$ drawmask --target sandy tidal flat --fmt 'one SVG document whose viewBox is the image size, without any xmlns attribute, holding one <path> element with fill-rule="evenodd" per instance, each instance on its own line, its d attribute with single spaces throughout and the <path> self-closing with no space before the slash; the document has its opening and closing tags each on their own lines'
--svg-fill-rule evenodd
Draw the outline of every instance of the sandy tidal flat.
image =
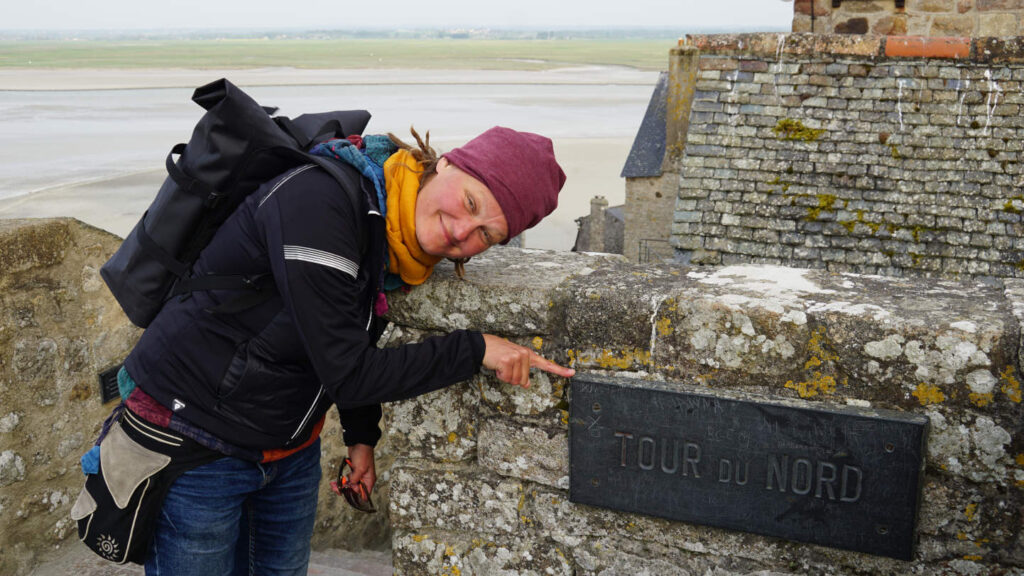
<svg viewBox="0 0 1024 576">
<path fill-rule="evenodd" d="M 167 140 L 170 126 L 185 139 L 192 126 L 177 111 L 155 119 L 147 112 L 149 90 L 193 87 L 222 76 L 275 102 L 291 95 L 301 109 L 316 110 L 325 103 L 312 96 L 336 85 L 329 93 L 353 94 L 354 101 L 366 101 L 375 115 L 367 132 L 376 133 L 413 123 L 402 114 L 417 117 L 418 125 L 438 128 L 436 133 L 465 139 L 433 142 L 441 153 L 496 123 L 550 135 L 567 178 L 557 210 L 524 238 L 527 248 L 570 250 L 577 234 L 576 218 L 589 214 L 590 198 L 603 195 L 613 207 L 624 201 L 624 180 L 619 176 L 658 73 L 611 67 L 586 67 L 544 71 L 346 70 L 250 69 L 246 70 L 0 70 L 0 90 L 50 96 L 71 90 L 67 98 L 50 98 L 35 112 L 34 103 L 15 105 L 27 110 L 17 126 L 26 136 L 11 135 L 7 144 L 17 160 L 7 167 L 7 198 L 0 198 L 0 218 L 70 216 L 124 237 L 132 229 L 155 195 L 165 177 L 163 153 L 175 142 Z M 79 181 L 47 183 L 55 175 L 28 163 L 46 159 L 58 137 L 63 144 L 63 165 L 76 161 L 94 174 Z M 120 90 L 107 100 L 138 105 L 140 112 L 107 110 L 92 97 L 99 90 Z M 72 116 L 44 116 L 60 106 L 76 110 Z M 153 147 L 142 150 L 127 140 Z M 32 140 L 42 131 L 51 135 Z M 350 83 L 366 88 L 345 87 Z"/>
</svg>

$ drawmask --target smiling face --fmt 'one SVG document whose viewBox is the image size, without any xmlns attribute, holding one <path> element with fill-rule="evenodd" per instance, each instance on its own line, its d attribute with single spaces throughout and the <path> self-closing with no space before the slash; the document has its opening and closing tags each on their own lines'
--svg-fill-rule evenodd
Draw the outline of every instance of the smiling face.
<svg viewBox="0 0 1024 576">
<path fill-rule="evenodd" d="M 441 157 L 437 164 L 436 172 L 420 191 L 417 198 L 415 212 L 416 236 L 421 248 L 429 254 L 449 258 L 465 258 L 478 254 L 493 245 L 504 241 L 508 234 L 508 224 L 499 204 L 487 186 Z"/>
</svg>

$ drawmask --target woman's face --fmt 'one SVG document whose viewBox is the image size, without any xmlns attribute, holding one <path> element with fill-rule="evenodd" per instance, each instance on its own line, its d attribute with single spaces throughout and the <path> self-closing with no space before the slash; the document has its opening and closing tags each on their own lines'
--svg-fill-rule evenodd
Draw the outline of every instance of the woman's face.
<svg viewBox="0 0 1024 576">
<path fill-rule="evenodd" d="M 449 258 L 465 258 L 481 253 L 489 247 L 504 240 L 508 233 L 507 221 L 497 201 L 486 185 L 449 162 L 446 158 L 441 158 L 437 164 L 436 173 L 419 192 L 415 208 L 416 237 L 422 249 L 429 254 Z"/>
</svg>

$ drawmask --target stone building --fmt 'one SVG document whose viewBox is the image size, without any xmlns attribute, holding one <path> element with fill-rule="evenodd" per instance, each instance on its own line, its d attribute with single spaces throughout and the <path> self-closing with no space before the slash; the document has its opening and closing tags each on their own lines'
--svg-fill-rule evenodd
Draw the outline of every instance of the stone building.
<svg viewBox="0 0 1024 576">
<path fill-rule="evenodd" d="M 669 79 L 693 96 L 680 164 L 672 244 L 696 264 L 755 262 L 871 274 L 994 278 L 1024 276 L 1024 199 L 1019 192 L 1024 180 L 1020 159 L 1024 130 L 1021 114 L 1024 46 L 1018 39 L 905 37 L 864 35 L 754 34 L 687 37 L 672 55 L 695 73 Z"/>
<path fill-rule="evenodd" d="M 590 214 L 577 219 L 578 233 L 572 251 L 577 252 L 600 252 L 616 254 L 622 254 L 623 250 L 624 218 L 624 205 L 609 207 L 607 199 L 602 196 L 595 196 L 590 203 L 591 208 Z"/>
<path fill-rule="evenodd" d="M 792 32 L 930 36 L 940 37 L 951 36 L 999 37 L 1020 35 L 1024 5 L 1017 0 L 795 0 Z"/>
</svg>

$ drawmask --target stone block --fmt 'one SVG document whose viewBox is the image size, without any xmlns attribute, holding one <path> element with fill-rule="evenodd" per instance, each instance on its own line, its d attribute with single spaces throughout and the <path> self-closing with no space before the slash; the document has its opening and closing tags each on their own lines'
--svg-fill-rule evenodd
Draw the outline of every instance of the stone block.
<svg viewBox="0 0 1024 576">
<path fill-rule="evenodd" d="M 957 0 L 910 0 L 907 7 L 909 10 L 922 12 L 945 13 L 956 12 L 956 4 Z"/>
<path fill-rule="evenodd" d="M 998 62 L 1013 63 L 1024 62 L 1024 43 L 1015 33 L 1008 37 L 996 37 L 976 38 L 975 43 L 975 55 L 980 63 L 994 63 Z"/>
<path fill-rule="evenodd" d="M 979 12 L 1018 10 L 1024 7 L 1020 0 L 977 0 L 977 8 Z"/>
<path fill-rule="evenodd" d="M 934 36 L 944 36 L 948 37 L 957 36 L 970 36 L 975 30 L 975 21 L 973 15 L 967 14 L 941 14 L 934 16 L 931 29 Z"/>
<path fill-rule="evenodd" d="M 390 403 L 387 421 L 389 440 L 396 450 L 409 457 L 451 461 L 465 460 L 476 456 L 480 395 L 479 387 L 482 377 L 477 377 L 476 382 L 456 385 L 409 400 Z"/>
<path fill-rule="evenodd" d="M 486 473 L 473 466 L 451 464 L 445 465 L 423 461 L 399 458 L 391 469 L 391 494 L 390 513 L 394 529 L 403 532 L 432 528 L 473 533 L 514 534 L 522 529 L 520 512 L 525 495 L 523 481 Z"/>
<path fill-rule="evenodd" d="M 560 420 L 566 416 L 560 416 L 556 422 L 553 418 L 539 419 L 520 419 L 486 418 L 480 423 L 478 459 L 481 466 L 500 475 L 521 479 L 561 489 L 568 489 L 568 442 L 566 425 Z"/>
<path fill-rule="evenodd" d="M 530 252 L 541 256 L 545 264 L 531 263 L 547 271 L 528 287 L 521 284 L 521 277 L 533 275 L 536 268 L 528 269 L 521 249 L 501 247 L 476 256 L 465 265 L 466 277 L 460 280 L 455 274 L 453 266 L 445 262 L 436 266 L 430 280 L 408 294 L 396 290 L 389 294 L 390 311 L 387 319 L 404 326 L 428 332 L 444 332 L 472 327 L 481 331 L 511 337 L 531 338 L 544 335 L 551 330 L 551 308 L 548 302 L 537 296 L 556 288 L 573 269 L 591 269 L 604 263 L 627 262 L 622 255 L 559 252 Z M 438 306 L 441 301 L 447 307 L 445 312 Z M 485 275 L 479 271 L 488 270 Z"/>
</svg>

